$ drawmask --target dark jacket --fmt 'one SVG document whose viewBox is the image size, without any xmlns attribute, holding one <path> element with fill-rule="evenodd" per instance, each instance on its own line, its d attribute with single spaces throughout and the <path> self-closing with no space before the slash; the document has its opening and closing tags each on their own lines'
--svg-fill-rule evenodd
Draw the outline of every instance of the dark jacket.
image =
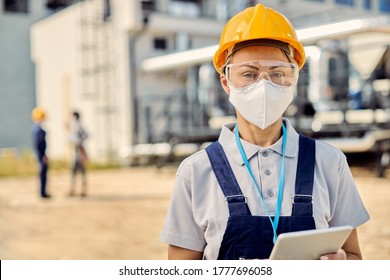
<svg viewBox="0 0 390 280">
<path fill-rule="evenodd" d="M 45 155 L 46 149 L 46 133 L 45 131 L 39 123 L 35 123 L 32 128 L 32 132 L 33 146 L 34 150 L 39 161 L 43 161 L 42 160 Z"/>
</svg>

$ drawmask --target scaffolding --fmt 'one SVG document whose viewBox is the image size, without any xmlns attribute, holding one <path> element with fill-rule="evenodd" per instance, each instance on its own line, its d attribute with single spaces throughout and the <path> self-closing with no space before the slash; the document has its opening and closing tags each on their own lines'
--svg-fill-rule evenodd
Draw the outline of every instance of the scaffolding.
<svg viewBox="0 0 390 280">
<path fill-rule="evenodd" d="M 118 123 L 118 114 L 117 95 L 115 86 L 117 77 L 117 33 L 116 22 L 111 13 L 111 8 L 110 1 L 104 0 L 85 0 L 80 2 L 81 66 L 81 98 L 92 113 L 95 120 L 93 130 L 98 156 L 104 162 L 110 162 L 115 159 L 118 146 L 116 134 Z"/>
</svg>

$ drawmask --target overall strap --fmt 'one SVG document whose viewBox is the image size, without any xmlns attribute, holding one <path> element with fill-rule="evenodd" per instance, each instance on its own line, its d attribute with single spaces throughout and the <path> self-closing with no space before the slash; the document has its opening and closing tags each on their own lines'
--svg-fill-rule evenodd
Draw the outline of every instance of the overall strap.
<svg viewBox="0 0 390 280">
<path fill-rule="evenodd" d="M 312 216 L 313 212 L 312 201 L 313 186 L 314 178 L 315 158 L 316 148 L 314 139 L 299 134 L 299 151 L 295 187 L 295 195 L 293 201 L 292 216 Z"/>
<path fill-rule="evenodd" d="M 225 195 L 225 199 L 228 205 L 230 216 L 234 216 L 251 215 L 250 211 L 247 205 L 246 198 L 243 194 L 241 190 L 221 145 L 218 140 L 207 147 L 206 150 L 208 156 L 213 170 L 219 184 L 224 195 Z"/>
</svg>

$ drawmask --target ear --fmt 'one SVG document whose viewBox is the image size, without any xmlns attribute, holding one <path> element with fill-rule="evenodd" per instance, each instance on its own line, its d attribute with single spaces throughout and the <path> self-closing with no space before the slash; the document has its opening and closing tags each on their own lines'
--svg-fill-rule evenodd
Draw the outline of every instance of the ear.
<svg viewBox="0 0 390 280">
<path fill-rule="evenodd" d="M 229 88 L 227 79 L 225 75 L 226 74 L 220 74 L 220 81 L 223 88 L 227 95 L 231 94 L 230 93 L 230 88 Z"/>
</svg>

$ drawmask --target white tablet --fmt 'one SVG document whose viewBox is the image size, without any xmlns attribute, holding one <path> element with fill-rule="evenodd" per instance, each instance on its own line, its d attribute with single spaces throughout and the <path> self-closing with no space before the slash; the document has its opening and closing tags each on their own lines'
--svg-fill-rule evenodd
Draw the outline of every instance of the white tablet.
<svg viewBox="0 0 390 280">
<path fill-rule="evenodd" d="M 318 229 L 284 233 L 280 234 L 272 251 L 269 259 L 278 260 L 314 260 L 319 259 L 321 255 L 337 252 L 342 246 L 350 234 L 353 228 L 349 226 L 341 226 L 339 227 L 335 227 L 324 229 Z"/>
</svg>

